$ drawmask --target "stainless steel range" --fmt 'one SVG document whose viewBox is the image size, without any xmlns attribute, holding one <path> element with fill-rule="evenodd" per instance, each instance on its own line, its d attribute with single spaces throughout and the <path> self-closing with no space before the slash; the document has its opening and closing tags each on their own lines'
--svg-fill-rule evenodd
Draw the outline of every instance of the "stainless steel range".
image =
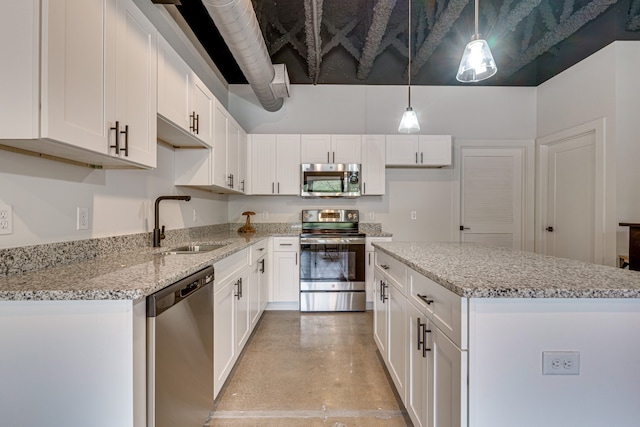
<svg viewBox="0 0 640 427">
<path fill-rule="evenodd" d="M 304 312 L 331 311 L 366 311 L 365 274 L 365 234 L 358 232 L 359 210 L 351 210 L 323 209 L 325 210 L 302 210 L 302 231 L 300 243 L 300 310 Z"/>
</svg>

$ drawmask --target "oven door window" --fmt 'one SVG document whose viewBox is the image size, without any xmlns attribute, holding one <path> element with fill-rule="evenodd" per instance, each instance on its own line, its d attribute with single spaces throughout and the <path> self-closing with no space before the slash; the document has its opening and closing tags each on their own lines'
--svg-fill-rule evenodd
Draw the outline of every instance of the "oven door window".
<svg viewBox="0 0 640 427">
<path fill-rule="evenodd" d="M 364 275 L 365 265 L 364 259 L 365 255 L 365 248 L 363 244 L 319 244 L 309 243 L 307 244 L 301 244 L 300 261 L 300 281 L 354 282 L 365 281 Z"/>
</svg>

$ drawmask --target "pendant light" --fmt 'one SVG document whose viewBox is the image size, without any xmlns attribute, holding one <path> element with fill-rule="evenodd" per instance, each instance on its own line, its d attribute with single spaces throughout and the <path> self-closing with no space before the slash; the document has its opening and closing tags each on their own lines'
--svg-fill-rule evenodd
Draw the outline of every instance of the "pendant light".
<svg viewBox="0 0 640 427">
<path fill-rule="evenodd" d="M 410 133 L 419 132 L 420 128 L 416 112 L 411 108 L 411 0 L 409 0 L 408 3 L 408 106 L 402 117 L 398 130 L 401 133 Z"/>
<path fill-rule="evenodd" d="M 488 44 L 485 40 L 481 39 L 478 30 L 479 0 L 475 0 L 475 33 L 472 37 L 470 42 L 466 45 L 458 70 L 456 77 L 458 81 L 465 83 L 481 81 L 491 77 L 497 72 L 497 68 Z"/>
</svg>

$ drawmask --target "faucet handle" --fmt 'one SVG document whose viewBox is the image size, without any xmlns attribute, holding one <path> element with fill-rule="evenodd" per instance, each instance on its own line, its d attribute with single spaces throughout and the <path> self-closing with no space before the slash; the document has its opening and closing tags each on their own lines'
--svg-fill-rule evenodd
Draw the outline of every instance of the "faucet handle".
<svg viewBox="0 0 640 427">
<path fill-rule="evenodd" d="M 160 240 L 166 239 L 165 238 L 165 227 L 166 226 L 162 225 L 160 235 Z"/>
</svg>

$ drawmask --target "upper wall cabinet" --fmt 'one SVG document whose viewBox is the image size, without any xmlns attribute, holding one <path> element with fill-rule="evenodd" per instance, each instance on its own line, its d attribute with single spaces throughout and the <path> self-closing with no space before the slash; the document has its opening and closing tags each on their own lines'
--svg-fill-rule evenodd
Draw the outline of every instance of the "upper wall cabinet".
<svg viewBox="0 0 640 427">
<path fill-rule="evenodd" d="M 300 135 L 251 134 L 249 143 L 251 180 L 251 194 L 260 195 L 300 195 Z"/>
<path fill-rule="evenodd" d="M 164 141 L 176 147 L 203 146 L 214 147 L 214 118 L 215 98 L 212 93 L 192 71 L 188 65 L 178 54 L 163 38 L 159 36 L 158 47 L 158 103 L 157 107 L 158 119 L 158 137 Z"/>
<path fill-rule="evenodd" d="M 0 85 L 3 95 L 0 99 L 0 143 L 23 150 L 97 166 L 127 166 L 156 167 L 156 119 L 157 31 L 131 0 L 106 0 L 89 2 L 82 0 L 31 1 L 10 2 L 0 18 L 0 47 L 3 57 L 7 58 L 0 72 Z"/>
<path fill-rule="evenodd" d="M 208 149 L 198 148 L 182 148 L 175 151 L 175 185 L 193 186 L 206 188 L 215 192 L 226 193 L 244 193 L 248 183 L 246 175 L 247 167 L 247 136 L 245 132 L 229 114 L 223 106 L 216 101 L 214 107 L 213 121 L 212 125 L 215 144 L 215 148 Z"/>
<path fill-rule="evenodd" d="M 385 135 L 362 135 L 362 161 L 361 165 L 362 191 L 362 195 L 381 195 L 385 194 Z"/>
<path fill-rule="evenodd" d="M 361 163 L 361 135 L 335 135 L 322 134 L 318 135 L 301 135 L 301 163 Z"/>
<path fill-rule="evenodd" d="M 386 143 L 386 165 L 389 167 L 440 167 L 452 165 L 452 139 L 450 135 L 388 135 Z"/>
</svg>

